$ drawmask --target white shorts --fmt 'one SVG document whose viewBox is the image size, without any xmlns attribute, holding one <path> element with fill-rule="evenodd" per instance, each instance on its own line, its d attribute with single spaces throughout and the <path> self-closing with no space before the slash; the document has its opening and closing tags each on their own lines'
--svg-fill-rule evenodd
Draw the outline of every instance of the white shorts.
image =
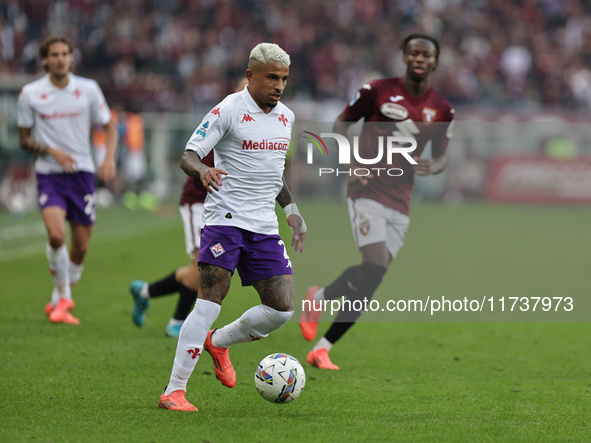
<svg viewBox="0 0 591 443">
<path fill-rule="evenodd" d="M 387 249 L 394 259 L 403 244 L 408 230 L 410 220 L 408 216 L 385 206 L 373 200 L 364 198 L 356 199 L 348 198 L 348 204 L 350 220 L 354 238 L 358 249 L 371 244 L 384 242 Z"/>
<path fill-rule="evenodd" d="M 194 251 L 200 249 L 201 239 L 201 226 L 204 209 L 203 203 L 196 203 L 191 205 L 186 204 L 179 207 L 179 210 L 182 218 L 184 230 L 185 238 L 186 251 L 193 261 L 195 257 L 194 255 Z"/>
</svg>

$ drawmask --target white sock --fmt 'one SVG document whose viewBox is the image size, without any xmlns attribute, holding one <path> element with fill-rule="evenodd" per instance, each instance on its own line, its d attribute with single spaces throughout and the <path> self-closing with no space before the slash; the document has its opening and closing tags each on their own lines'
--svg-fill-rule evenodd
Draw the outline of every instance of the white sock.
<svg viewBox="0 0 591 443">
<path fill-rule="evenodd" d="M 150 298 L 149 289 L 149 284 L 146 282 L 145 281 L 140 291 L 140 296 L 143 298 L 148 299 Z"/>
<path fill-rule="evenodd" d="M 313 296 L 315 301 L 321 301 L 325 300 L 324 291 L 324 287 L 321 287 L 315 291 Z"/>
<path fill-rule="evenodd" d="M 220 329 L 217 329 L 212 336 L 212 343 L 216 346 L 227 348 L 234 344 L 239 343 L 256 340 L 262 338 L 267 337 L 269 333 L 286 323 L 293 316 L 293 311 L 279 311 L 261 304 L 249 309 L 238 319 Z"/>
<path fill-rule="evenodd" d="M 170 380 L 167 388 L 164 394 L 168 395 L 177 390 L 186 391 L 186 386 L 188 381 L 203 350 L 203 346 L 209 330 L 211 326 L 218 316 L 221 308 L 221 306 L 213 302 L 201 299 L 198 299 L 193 310 L 184 322 L 180 332 Z"/>
<path fill-rule="evenodd" d="M 84 266 L 83 264 L 78 265 L 74 263 L 70 260 L 68 260 L 68 272 L 70 288 L 73 288 L 80 279 Z"/>
<path fill-rule="evenodd" d="M 50 302 L 51 307 L 55 307 L 58 303 L 61 297 L 59 291 L 58 291 L 55 286 L 52 291 Z"/>
<path fill-rule="evenodd" d="M 325 337 L 322 337 L 314 346 L 312 350 L 315 351 L 318 349 L 323 348 L 328 349 L 326 350 L 330 352 L 330 351 L 333 345 L 332 343 L 328 341 Z"/>
<path fill-rule="evenodd" d="M 52 275 L 55 287 L 60 297 L 71 299 L 71 294 L 69 282 L 69 278 L 67 270 L 69 259 L 68 253 L 65 244 L 56 250 L 53 249 L 48 243 L 46 247 L 46 255 L 49 263 L 49 267 Z"/>
</svg>

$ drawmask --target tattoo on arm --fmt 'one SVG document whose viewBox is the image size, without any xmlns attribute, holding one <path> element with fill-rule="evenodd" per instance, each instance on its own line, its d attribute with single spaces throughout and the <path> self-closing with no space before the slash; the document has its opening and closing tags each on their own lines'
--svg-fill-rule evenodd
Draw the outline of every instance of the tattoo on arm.
<svg viewBox="0 0 591 443">
<path fill-rule="evenodd" d="M 231 271 L 221 267 L 203 263 L 199 264 L 200 275 L 199 298 L 221 304 L 228 292 L 230 287 L 231 277 Z"/>
<path fill-rule="evenodd" d="M 293 198 L 289 189 L 285 181 L 285 179 L 283 179 L 283 186 L 276 198 L 276 200 L 283 209 L 286 205 L 287 205 L 294 202 Z"/>
<path fill-rule="evenodd" d="M 31 137 L 29 136 L 22 142 L 20 146 L 24 150 L 32 153 L 36 155 L 48 155 L 50 150 L 51 149 L 47 146 L 37 142 Z"/>
<path fill-rule="evenodd" d="M 181 169 L 189 176 L 201 178 L 208 171 L 209 167 L 201 162 L 201 160 L 195 151 L 188 150 L 183 153 L 180 164 Z"/>
<path fill-rule="evenodd" d="M 294 300 L 293 275 L 278 275 L 264 280 L 258 281 L 253 283 L 253 287 L 257 290 L 262 303 L 278 311 L 292 311 L 294 308 Z"/>
</svg>

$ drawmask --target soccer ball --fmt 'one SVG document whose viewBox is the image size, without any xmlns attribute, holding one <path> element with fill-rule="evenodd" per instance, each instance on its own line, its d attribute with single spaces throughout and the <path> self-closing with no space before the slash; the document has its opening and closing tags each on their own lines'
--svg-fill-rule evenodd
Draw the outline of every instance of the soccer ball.
<svg viewBox="0 0 591 443">
<path fill-rule="evenodd" d="M 264 399 L 273 403 L 288 403 L 298 398 L 304 388 L 306 379 L 304 370 L 298 360 L 290 355 L 283 353 L 277 353 L 266 356 L 259 364 L 254 377 L 256 388 Z"/>
</svg>

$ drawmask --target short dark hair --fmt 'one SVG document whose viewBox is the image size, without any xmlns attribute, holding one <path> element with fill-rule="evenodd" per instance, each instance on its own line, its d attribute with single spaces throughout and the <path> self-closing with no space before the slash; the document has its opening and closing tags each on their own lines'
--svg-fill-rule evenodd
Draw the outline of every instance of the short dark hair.
<svg viewBox="0 0 591 443">
<path fill-rule="evenodd" d="M 435 58 L 437 62 L 439 57 L 440 52 L 440 48 L 438 40 L 434 37 L 427 34 L 417 33 L 413 33 L 404 38 L 400 45 L 400 49 L 405 53 L 406 53 L 410 41 L 417 39 L 424 39 L 432 42 L 435 47 L 436 52 L 435 53 Z"/>
<path fill-rule="evenodd" d="M 50 35 L 42 40 L 39 46 L 39 55 L 42 60 L 49 56 L 49 50 L 51 45 L 55 43 L 63 43 L 67 45 L 71 55 L 73 52 L 73 46 L 70 41 L 66 38 L 62 36 L 58 36 Z M 43 65 L 46 72 L 47 70 L 46 65 Z"/>
</svg>

